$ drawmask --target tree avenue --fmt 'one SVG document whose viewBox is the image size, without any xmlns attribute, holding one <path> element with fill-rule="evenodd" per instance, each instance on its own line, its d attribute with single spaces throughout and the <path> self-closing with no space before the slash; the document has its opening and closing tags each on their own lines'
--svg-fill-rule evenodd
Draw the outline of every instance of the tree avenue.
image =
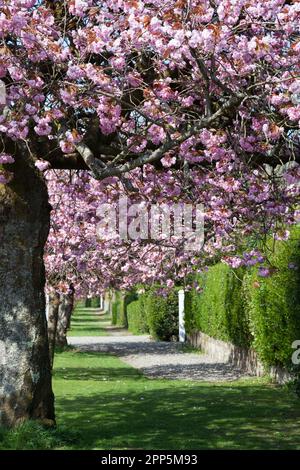
<svg viewBox="0 0 300 470">
<path fill-rule="evenodd" d="M 68 221 L 72 199 L 92 208 L 84 220 L 70 221 L 71 236 L 80 238 L 72 244 L 74 250 L 60 259 L 68 264 L 52 272 L 56 241 L 52 231 L 46 254 L 48 285 L 78 282 L 72 274 L 71 256 L 79 262 L 93 263 L 97 258 L 96 250 L 103 248 L 103 262 L 120 286 L 128 287 L 137 280 L 143 270 L 138 264 L 142 254 L 151 268 L 148 276 L 144 269 L 144 281 L 159 272 L 159 279 L 171 285 L 175 275 L 183 278 L 192 265 L 200 268 L 211 259 L 222 259 L 233 266 L 261 261 L 257 251 L 242 254 L 243 240 L 272 233 L 278 238 L 288 237 L 287 225 L 299 221 L 300 36 L 299 31 L 300 2 L 279 0 L 193 0 L 187 1 L 97 0 L 67 0 L 63 2 L 40 0 L 0 0 L 0 77 L 2 81 L 0 107 L 0 424 L 13 425 L 27 419 L 39 419 L 51 422 L 55 419 L 45 312 L 45 272 L 43 256 L 50 225 L 50 210 L 45 171 L 53 207 L 60 193 Z M 206 241 L 203 252 L 191 255 L 183 253 L 178 245 L 151 245 L 149 256 L 147 245 L 141 240 L 131 244 L 99 241 L 91 234 L 97 202 L 111 202 L 122 192 L 145 202 L 184 202 L 204 204 Z M 93 267 L 94 283 L 104 278 Z M 69 179 L 64 170 L 73 170 Z M 87 272 L 82 265 L 76 271 Z"/>
</svg>

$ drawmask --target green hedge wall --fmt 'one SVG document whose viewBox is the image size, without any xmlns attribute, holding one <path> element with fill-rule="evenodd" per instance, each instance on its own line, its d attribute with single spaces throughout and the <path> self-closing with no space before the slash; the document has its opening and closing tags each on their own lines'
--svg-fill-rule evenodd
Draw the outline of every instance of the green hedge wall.
<svg viewBox="0 0 300 470">
<path fill-rule="evenodd" d="M 275 245 L 275 251 L 271 249 L 271 240 L 266 249 L 266 253 L 271 264 L 275 269 L 275 273 L 271 276 L 266 278 L 259 276 L 258 269 L 254 268 L 233 270 L 224 264 L 220 263 L 208 269 L 207 273 L 197 277 L 196 280 L 203 291 L 199 293 L 193 290 L 186 295 L 185 308 L 187 333 L 199 330 L 215 338 L 231 342 L 237 345 L 254 348 L 265 365 L 276 365 L 291 366 L 292 342 L 300 337 L 300 227 L 294 227 L 289 242 L 277 241 Z"/>
<path fill-rule="evenodd" d="M 196 281 L 202 290 L 201 294 L 194 290 L 186 294 L 186 303 L 185 307 L 186 317 L 186 326 L 187 332 L 191 332 L 195 330 L 199 330 L 215 338 L 231 342 L 237 345 L 244 346 L 249 346 L 251 342 L 251 335 L 249 325 L 243 303 L 242 292 L 242 285 L 244 272 L 241 268 L 235 272 L 226 264 L 220 263 L 210 268 L 205 274 L 196 277 Z"/>
<path fill-rule="evenodd" d="M 271 277 L 263 278 L 258 275 L 257 269 L 253 269 L 244 276 L 243 291 L 245 299 L 245 308 L 249 316 L 250 326 L 254 338 L 252 345 L 264 363 L 270 365 L 279 365 L 290 366 L 292 352 L 291 345 L 293 341 L 300 338 L 300 228 L 294 228 L 289 242 L 276 242 L 275 252 L 269 254 L 269 258 L 276 271 Z M 297 268 L 289 268 L 289 265 Z"/>
</svg>

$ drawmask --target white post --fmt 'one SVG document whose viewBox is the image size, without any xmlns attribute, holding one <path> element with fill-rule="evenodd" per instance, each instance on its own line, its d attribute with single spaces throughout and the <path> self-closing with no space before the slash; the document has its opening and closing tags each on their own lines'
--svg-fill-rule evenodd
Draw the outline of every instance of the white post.
<svg viewBox="0 0 300 470">
<path fill-rule="evenodd" d="M 49 303 L 50 297 L 49 299 L 49 295 L 50 294 L 46 293 L 46 318 L 48 322 L 49 314 L 49 307 L 50 307 Z"/>
<path fill-rule="evenodd" d="M 179 342 L 185 342 L 186 333 L 185 331 L 184 304 L 184 300 L 185 294 L 184 290 L 180 290 L 178 293 L 179 313 Z"/>
<path fill-rule="evenodd" d="M 6 88 L 5 84 L 1 79 L 0 82 L 0 105 L 5 105 L 6 103 Z"/>
</svg>

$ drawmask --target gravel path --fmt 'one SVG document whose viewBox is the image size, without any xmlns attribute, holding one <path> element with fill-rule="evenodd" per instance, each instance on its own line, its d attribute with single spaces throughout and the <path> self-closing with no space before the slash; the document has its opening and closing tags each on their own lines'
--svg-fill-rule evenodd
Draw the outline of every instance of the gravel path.
<svg viewBox="0 0 300 470">
<path fill-rule="evenodd" d="M 108 353 L 116 355 L 124 362 L 142 371 L 145 376 L 152 378 L 185 379 L 192 380 L 213 381 L 232 381 L 247 375 L 239 369 L 227 363 L 221 362 L 217 362 L 205 354 L 197 353 L 184 352 L 180 343 L 154 342 L 147 336 L 134 336 L 124 332 L 116 331 L 110 332 L 111 336 L 91 337 L 72 337 L 68 338 L 69 344 L 77 347 L 83 351 L 92 351 Z"/>
</svg>

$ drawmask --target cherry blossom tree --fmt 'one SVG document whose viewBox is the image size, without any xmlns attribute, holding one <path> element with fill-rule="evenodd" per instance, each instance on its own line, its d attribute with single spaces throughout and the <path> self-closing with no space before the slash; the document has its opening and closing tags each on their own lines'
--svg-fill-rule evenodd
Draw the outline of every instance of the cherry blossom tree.
<svg viewBox="0 0 300 470">
<path fill-rule="evenodd" d="M 148 197 L 154 199 L 168 191 L 167 197 L 176 200 L 182 196 L 205 205 L 207 241 L 205 245 L 206 255 L 212 258 L 220 252 L 234 265 L 260 255 L 255 252 L 238 258 L 234 256 L 240 238 L 280 232 L 284 223 L 293 223 L 298 216 L 300 88 L 299 65 L 300 42 L 299 31 L 300 1 L 280 0 L 200 0 L 178 1 L 106 0 L 66 0 L 62 2 L 26 0 L 0 0 L 0 77 L 5 85 L 5 103 L 0 105 L 0 216 L 1 220 L 0 243 L 0 351 L 1 355 L 0 424 L 14 424 L 27 418 L 54 419 L 54 412 L 45 317 L 43 249 L 48 235 L 50 209 L 45 181 L 40 171 L 46 168 L 85 170 L 106 186 L 116 177 L 129 192 L 137 192 L 145 179 L 148 183 Z"/>
</svg>

